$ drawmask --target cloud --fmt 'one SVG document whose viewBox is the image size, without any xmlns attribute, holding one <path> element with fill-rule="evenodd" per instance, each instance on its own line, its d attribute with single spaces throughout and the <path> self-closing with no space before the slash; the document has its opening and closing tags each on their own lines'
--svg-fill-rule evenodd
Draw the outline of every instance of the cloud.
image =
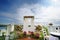
<svg viewBox="0 0 60 40">
<path fill-rule="evenodd" d="M 60 1 L 60 0 L 51 0 L 51 1 L 56 3 Z"/>
<path fill-rule="evenodd" d="M 57 7 L 55 6 L 60 7 L 60 0 L 49 0 L 51 1 L 51 5 Z"/>
<path fill-rule="evenodd" d="M 26 4 L 21 7 L 17 9 L 17 12 L 20 17 L 31 15 L 35 16 L 35 21 L 34 19 L 35 23 L 40 23 L 44 24 L 47 23 L 47 24 L 51 22 L 56 24 L 57 22 L 60 23 L 58 21 L 60 20 L 59 16 L 60 18 L 59 14 L 60 16 L 60 10 L 59 12 L 60 8 L 60 7 L 50 6 L 46 7 L 39 4 L 34 4 L 30 5 Z M 55 20 L 56 22 L 54 22 Z"/>
<path fill-rule="evenodd" d="M 34 19 L 35 24 L 47 24 L 51 22 L 55 24 L 60 24 L 59 21 L 60 23 L 60 17 L 59 19 L 60 15 L 60 10 L 59 12 L 60 8 L 60 1 L 58 0 L 50 0 L 51 5 L 49 6 L 45 6 L 41 4 L 37 3 L 33 4 L 28 4 L 26 3 L 22 5 L 18 8 L 14 9 L 17 10 L 16 13 L 12 14 L 13 13 L 7 13 L 3 14 L 5 13 L 1 14 L 2 15 L 9 18 L 13 20 L 13 22 L 19 23 L 23 23 L 23 16 L 34 16 L 35 17 L 35 21 Z M 48 0 L 46 0 L 46 1 L 47 1 Z M 7 14 L 7 15 L 6 16 L 6 14 Z"/>
<path fill-rule="evenodd" d="M 15 12 L 14 14 L 10 13 L 5 13 L 5 12 L 1 14 L 0 15 L 0 21 L 1 19 L 0 23 L 8 23 L 6 24 L 11 23 L 18 24 L 22 24 L 22 20 L 18 18 L 21 18 L 19 17 L 18 16 Z"/>
</svg>

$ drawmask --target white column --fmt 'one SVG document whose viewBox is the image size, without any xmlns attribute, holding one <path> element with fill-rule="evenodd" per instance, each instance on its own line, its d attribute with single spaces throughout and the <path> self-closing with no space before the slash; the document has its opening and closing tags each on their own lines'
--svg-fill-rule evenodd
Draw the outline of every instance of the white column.
<svg viewBox="0 0 60 40">
<path fill-rule="evenodd" d="M 11 27 L 10 23 L 7 27 L 6 36 L 5 40 L 9 40 L 10 33 Z"/>
<path fill-rule="evenodd" d="M 27 31 L 27 26 L 26 23 L 27 25 L 26 21 L 27 19 L 25 17 L 24 22 L 23 31 Z"/>
<path fill-rule="evenodd" d="M 0 29 L 0 36 L 2 36 L 2 31 Z"/>
<path fill-rule="evenodd" d="M 14 24 L 11 24 L 11 32 L 15 31 L 14 30 Z"/>
<path fill-rule="evenodd" d="M 34 23 L 34 18 L 32 18 L 31 23 L 31 29 L 34 33 L 35 30 Z"/>
</svg>

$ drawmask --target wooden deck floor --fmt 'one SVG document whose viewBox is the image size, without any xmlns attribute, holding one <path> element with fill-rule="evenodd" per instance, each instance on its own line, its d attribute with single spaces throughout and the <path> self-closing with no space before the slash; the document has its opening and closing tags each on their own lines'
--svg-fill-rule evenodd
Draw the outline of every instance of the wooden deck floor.
<svg viewBox="0 0 60 40">
<path fill-rule="evenodd" d="M 36 39 L 28 37 L 28 38 L 16 39 L 19 40 L 36 40 Z"/>
</svg>

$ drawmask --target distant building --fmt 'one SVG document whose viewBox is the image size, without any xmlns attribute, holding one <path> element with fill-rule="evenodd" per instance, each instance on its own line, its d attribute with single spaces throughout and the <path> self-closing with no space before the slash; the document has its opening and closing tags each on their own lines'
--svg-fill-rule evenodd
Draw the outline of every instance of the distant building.
<svg viewBox="0 0 60 40">
<path fill-rule="evenodd" d="M 2 36 L 3 32 L 5 36 L 6 35 L 7 25 L 0 25 L 0 36 Z"/>
<path fill-rule="evenodd" d="M 10 32 L 14 31 L 14 25 L 12 24 L 6 24 L 8 25 L 1 24 L 0 27 L 0 36 L 2 36 L 4 32 L 4 35 L 10 35 Z"/>
</svg>

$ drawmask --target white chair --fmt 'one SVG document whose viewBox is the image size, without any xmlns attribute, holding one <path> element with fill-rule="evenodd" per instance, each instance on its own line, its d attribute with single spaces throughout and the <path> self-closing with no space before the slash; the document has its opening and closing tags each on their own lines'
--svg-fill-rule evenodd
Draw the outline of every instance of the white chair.
<svg viewBox="0 0 60 40">
<path fill-rule="evenodd" d="M 58 38 L 50 35 L 49 38 L 49 40 L 58 40 Z"/>
</svg>

